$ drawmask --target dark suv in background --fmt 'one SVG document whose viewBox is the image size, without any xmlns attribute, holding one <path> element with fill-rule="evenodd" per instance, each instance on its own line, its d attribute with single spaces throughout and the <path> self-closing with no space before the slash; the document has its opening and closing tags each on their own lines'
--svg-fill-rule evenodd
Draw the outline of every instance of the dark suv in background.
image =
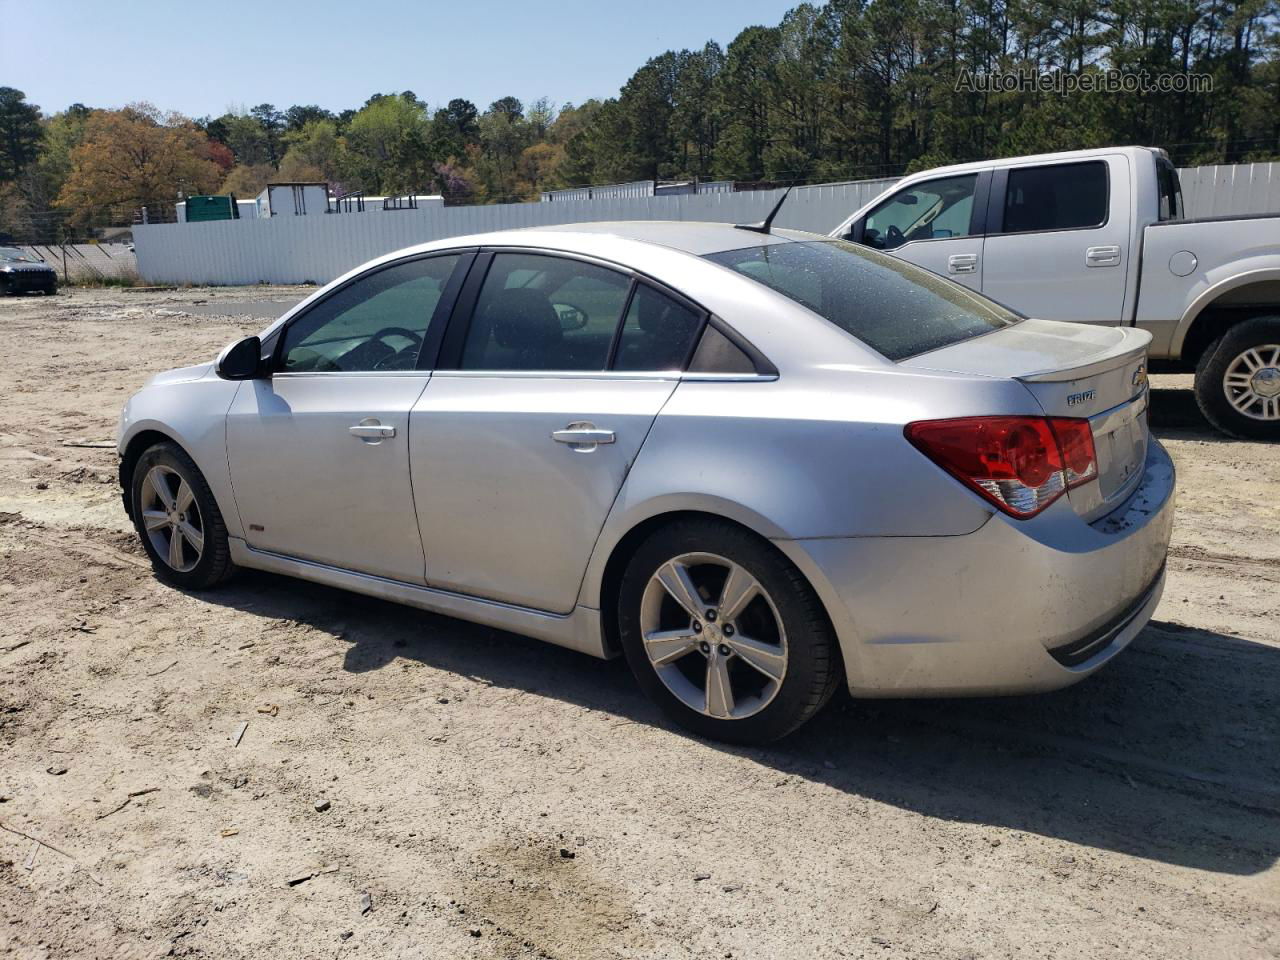
<svg viewBox="0 0 1280 960">
<path fill-rule="evenodd" d="M 39 291 L 49 294 L 57 293 L 57 272 L 42 260 L 31 258 L 19 248 L 8 246 L 0 246 L 0 294 L 11 294 Z"/>
</svg>

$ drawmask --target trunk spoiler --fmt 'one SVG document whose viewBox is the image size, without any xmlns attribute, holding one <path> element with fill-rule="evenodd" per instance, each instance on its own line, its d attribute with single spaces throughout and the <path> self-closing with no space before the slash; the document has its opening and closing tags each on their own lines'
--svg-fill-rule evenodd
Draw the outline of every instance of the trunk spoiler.
<svg viewBox="0 0 1280 960">
<path fill-rule="evenodd" d="M 1021 382 L 1067 382 L 1092 376 L 1125 364 L 1144 355 L 1152 339 L 1152 335 L 1146 331 L 1133 328 L 1121 328 L 1122 339 L 1082 365 L 1066 369 L 1052 369 L 1020 375 L 1013 378 Z"/>
</svg>

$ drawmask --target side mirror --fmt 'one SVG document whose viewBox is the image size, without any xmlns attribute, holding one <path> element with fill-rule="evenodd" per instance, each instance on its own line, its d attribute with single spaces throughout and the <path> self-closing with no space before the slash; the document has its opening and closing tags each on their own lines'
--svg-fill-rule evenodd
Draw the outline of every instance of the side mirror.
<svg viewBox="0 0 1280 960">
<path fill-rule="evenodd" d="M 261 357 L 261 339 L 255 335 L 240 340 L 230 345 L 222 351 L 215 364 L 215 371 L 219 377 L 228 380 L 244 380 L 253 379 L 259 375 L 262 366 Z"/>
</svg>

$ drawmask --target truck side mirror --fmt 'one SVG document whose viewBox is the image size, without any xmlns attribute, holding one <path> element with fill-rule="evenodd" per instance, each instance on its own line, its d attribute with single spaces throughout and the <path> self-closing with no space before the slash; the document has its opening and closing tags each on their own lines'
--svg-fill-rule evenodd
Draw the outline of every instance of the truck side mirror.
<svg viewBox="0 0 1280 960">
<path fill-rule="evenodd" d="M 215 364 L 215 371 L 220 378 L 233 381 L 253 379 L 260 375 L 263 366 L 261 359 L 261 342 L 259 337 L 255 335 L 240 340 L 226 347 L 219 356 Z"/>
</svg>

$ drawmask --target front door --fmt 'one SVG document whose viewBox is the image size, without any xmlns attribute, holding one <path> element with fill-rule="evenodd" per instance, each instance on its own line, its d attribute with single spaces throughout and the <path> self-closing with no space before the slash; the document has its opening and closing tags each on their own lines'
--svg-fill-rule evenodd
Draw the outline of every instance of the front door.
<svg viewBox="0 0 1280 960">
<path fill-rule="evenodd" d="M 703 319 L 698 311 L 623 273 L 586 260 L 544 254 L 498 252 L 479 287 L 469 323 L 451 329 L 445 348 L 455 354 L 434 375 L 410 417 L 412 471 L 430 586 L 560 614 L 572 611 L 595 540 L 658 412 L 671 394 Z"/>
<path fill-rule="evenodd" d="M 283 334 L 272 377 L 242 383 L 227 417 L 227 445 L 236 502 L 249 547 L 412 583 L 424 583 L 424 559 L 416 522 L 409 459 L 410 412 L 429 381 L 429 372 L 418 369 L 420 350 L 435 313 L 447 309 L 444 290 L 461 257 L 448 255 L 404 261 L 371 270 L 291 320 Z"/>
<path fill-rule="evenodd" d="M 985 214 L 985 187 L 988 174 L 984 172 L 944 177 L 915 184 L 892 194 L 851 227 L 850 236 L 854 241 L 903 259 L 976 290 L 982 287 L 984 243 L 982 221 Z"/>
</svg>

